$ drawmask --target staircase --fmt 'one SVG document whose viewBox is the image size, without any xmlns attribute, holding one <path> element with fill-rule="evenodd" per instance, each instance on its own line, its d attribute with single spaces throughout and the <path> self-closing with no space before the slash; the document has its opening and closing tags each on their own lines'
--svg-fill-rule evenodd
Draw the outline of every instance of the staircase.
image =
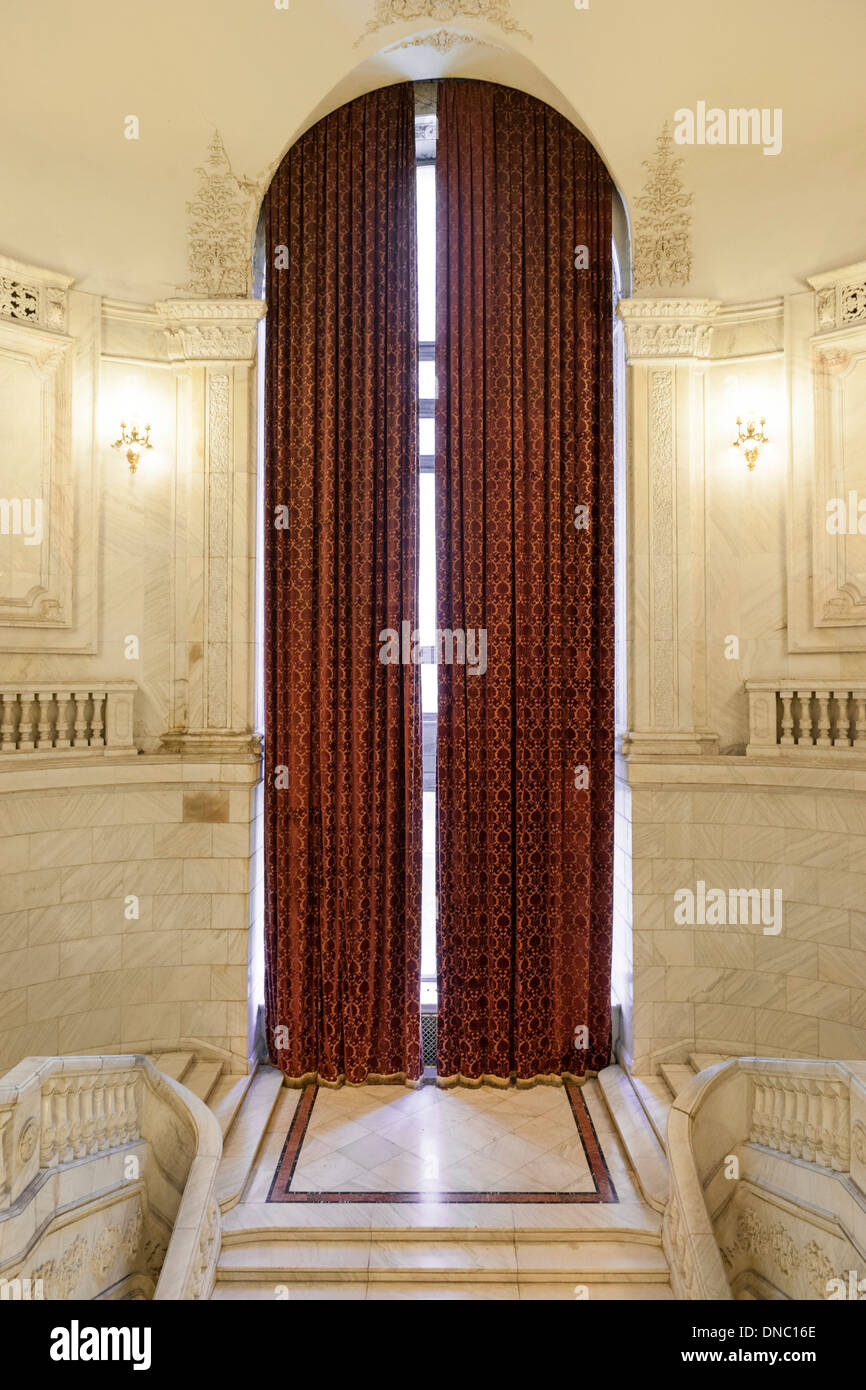
<svg viewBox="0 0 866 1390">
<path fill-rule="evenodd" d="M 599 1083 L 620 1138 L 625 1148 L 643 1194 L 650 1206 L 657 1212 L 662 1213 L 668 1200 L 669 1176 L 667 1157 L 667 1122 L 672 1104 L 683 1088 L 697 1073 L 727 1059 L 721 1054 L 696 1052 L 689 1055 L 688 1063 L 661 1064 L 659 1075 L 643 1076 L 628 1073 L 618 1065 L 610 1066 L 599 1074 Z"/>
<path fill-rule="evenodd" d="M 151 1060 L 158 1069 L 189 1089 L 205 1103 L 217 1118 L 222 1133 L 223 1151 L 217 1177 L 216 1194 L 221 1213 L 227 1212 L 239 1201 L 252 1171 L 269 1121 L 282 1087 L 282 1077 L 276 1069 L 262 1064 L 253 1072 L 241 1076 L 224 1073 L 224 1062 L 218 1058 L 200 1056 L 194 1052 L 177 1051 L 153 1056 Z"/>
<path fill-rule="evenodd" d="M 246 1077 L 225 1074 L 223 1060 L 178 1050 L 151 1058 L 158 1068 L 194 1092 L 216 1115 L 224 1138 L 216 1189 L 221 1214 L 221 1244 L 214 1300 L 329 1299 L 634 1300 L 671 1299 L 670 1274 L 661 1246 L 661 1218 L 642 1202 L 626 1201 L 617 1206 L 556 1206 L 530 1209 L 543 1214 L 523 1220 L 520 1208 L 495 1204 L 486 1206 L 339 1204 L 266 1204 L 263 1171 L 251 1182 L 283 1084 L 279 1072 L 265 1064 Z"/>
<path fill-rule="evenodd" d="M 575 1207 L 569 1219 L 575 1226 L 558 1230 L 527 1227 L 515 1231 L 511 1218 L 481 1230 L 467 1226 L 403 1227 L 396 1225 L 245 1226 L 226 1221 L 213 1298 L 217 1300 L 295 1298 L 438 1299 L 667 1299 L 671 1297 L 668 1267 L 661 1248 L 659 1225 L 647 1211 L 645 1220 L 627 1228 L 600 1230 L 583 1225 L 584 1208 Z M 296 1222 L 301 1208 L 296 1207 L 292 1217 Z"/>
</svg>

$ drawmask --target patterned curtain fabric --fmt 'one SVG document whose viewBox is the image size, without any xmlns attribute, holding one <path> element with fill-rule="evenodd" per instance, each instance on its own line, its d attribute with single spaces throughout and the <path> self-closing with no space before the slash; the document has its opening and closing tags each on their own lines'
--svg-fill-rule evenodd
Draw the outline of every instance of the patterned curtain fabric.
<svg viewBox="0 0 866 1390">
<path fill-rule="evenodd" d="M 414 623 L 416 600 L 416 287 L 414 102 L 410 83 L 372 92 L 324 118 L 285 155 L 267 194 L 266 625 L 266 1028 L 271 1061 L 295 1081 L 356 1082 L 421 1076 L 419 999 L 422 769 L 419 666 L 381 662 L 381 632 Z"/>
<path fill-rule="evenodd" d="M 609 1061 L 613 833 L 614 691 L 611 183 L 594 149 L 565 118 L 529 95 L 480 81 L 439 84 L 437 168 L 437 550 L 439 630 L 487 633 L 487 673 L 455 661 L 439 668 L 438 771 L 439 1018 L 438 1071 L 442 1082 L 581 1076 Z"/>
</svg>

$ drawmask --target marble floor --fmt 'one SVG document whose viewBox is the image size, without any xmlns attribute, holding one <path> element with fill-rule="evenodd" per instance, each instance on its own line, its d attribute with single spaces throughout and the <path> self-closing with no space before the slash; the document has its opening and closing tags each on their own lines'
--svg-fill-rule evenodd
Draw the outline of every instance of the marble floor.
<svg viewBox="0 0 866 1390">
<path fill-rule="evenodd" d="M 359 1088 L 306 1088 L 296 1100 L 285 1142 L 268 1195 L 268 1201 L 425 1201 L 456 1202 L 513 1201 L 617 1201 L 616 1194 L 580 1086 L 496 1087 L 442 1089 L 430 1084 L 417 1089 L 386 1084 Z"/>
<path fill-rule="evenodd" d="M 660 1217 L 643 1199 L 597 1082 L 591 1079 L 571 1099 L 565 1088 L 541 1086 L 526 1090 L 375 1087 L 317 1092 L 281 1091 L 239 1203 L 222 1215 L 223 1240 L 216 1299 L 573 1301 L 577 1298 L 627 1300 L 670 1299 L 669 1273 L 660 1246 Z M 280 1177 L 289 1183 L 291 1201 L 272 1199 Z"/>
</svg>

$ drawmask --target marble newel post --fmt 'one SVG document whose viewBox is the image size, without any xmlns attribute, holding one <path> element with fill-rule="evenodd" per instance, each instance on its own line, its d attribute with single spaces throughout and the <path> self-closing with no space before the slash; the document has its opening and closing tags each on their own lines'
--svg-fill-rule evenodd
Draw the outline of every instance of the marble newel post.
<svg viewBox="0 0 866 1390">
<path fill-rule="evenodd" d="M 707 730 L 706 596 L 704 522 L 705 437 L 704 422 L 705 377 L 712 321 L 720 305 L 716 301 L 675 299 L 623 299 L 617 309 L 625 325 L 630 452 L 629 503 L 631 542 L 629 573 L 629 731 L 623 749 L 631 756 L 696 756 L 718 753 L 718 737 Z"/>
<path fill-rule="evenodd" d="M 164 320 L 177 381 L 177 487 L 170 714 L 168 730 L 161 743 L 168 752 L 213 755 L 256 754 L 259 746 L 253 736 L 254 686 L 254 577 L 256 476 L 255 390 L 256 326 L 265 311 L 264 302 L 231 298 L 227 300 L 169 300 L 156 305 Z"/>
</svg>

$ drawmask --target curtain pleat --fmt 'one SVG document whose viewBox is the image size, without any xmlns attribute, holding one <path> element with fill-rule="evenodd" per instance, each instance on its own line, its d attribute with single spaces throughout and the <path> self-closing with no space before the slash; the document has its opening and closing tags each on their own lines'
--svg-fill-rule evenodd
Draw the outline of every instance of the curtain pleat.
<svg viewBox="0 0 866 1390">
<path fill-rule="evenodd" d="M 352 1082 L 420 1077 L 421 724 L 419 667 L 380 661 L 382 631 L 416 623 L 417 370 L 414 103 L 411 84 L 397 84 L 361 97 L 320 121 L 291 148 L 277 170 L 265 201 L 267 254 L 265 642 L 266 754 L 265 837 L 266 1029 L 270 1060 L 294 1081 Z"/>
<path fill-rule="evenodd" d="M 437 168 L 437 337 L 436 478 L 438 623 L 440 630 L 486 631 L 487 670 L 455 663 L 439 666 L 437 879 L 439 1000 L 438 1071 L 442 1082 L 580 1077 L 609 1062 L 613 847 L 614 695 L 611 183 L 603 165 L 586 139 L 556 111 L 525 93 L 473 80 L 439 84 Z M 585 269 L 577 247 L 589 248 Z"/>
</svg>

